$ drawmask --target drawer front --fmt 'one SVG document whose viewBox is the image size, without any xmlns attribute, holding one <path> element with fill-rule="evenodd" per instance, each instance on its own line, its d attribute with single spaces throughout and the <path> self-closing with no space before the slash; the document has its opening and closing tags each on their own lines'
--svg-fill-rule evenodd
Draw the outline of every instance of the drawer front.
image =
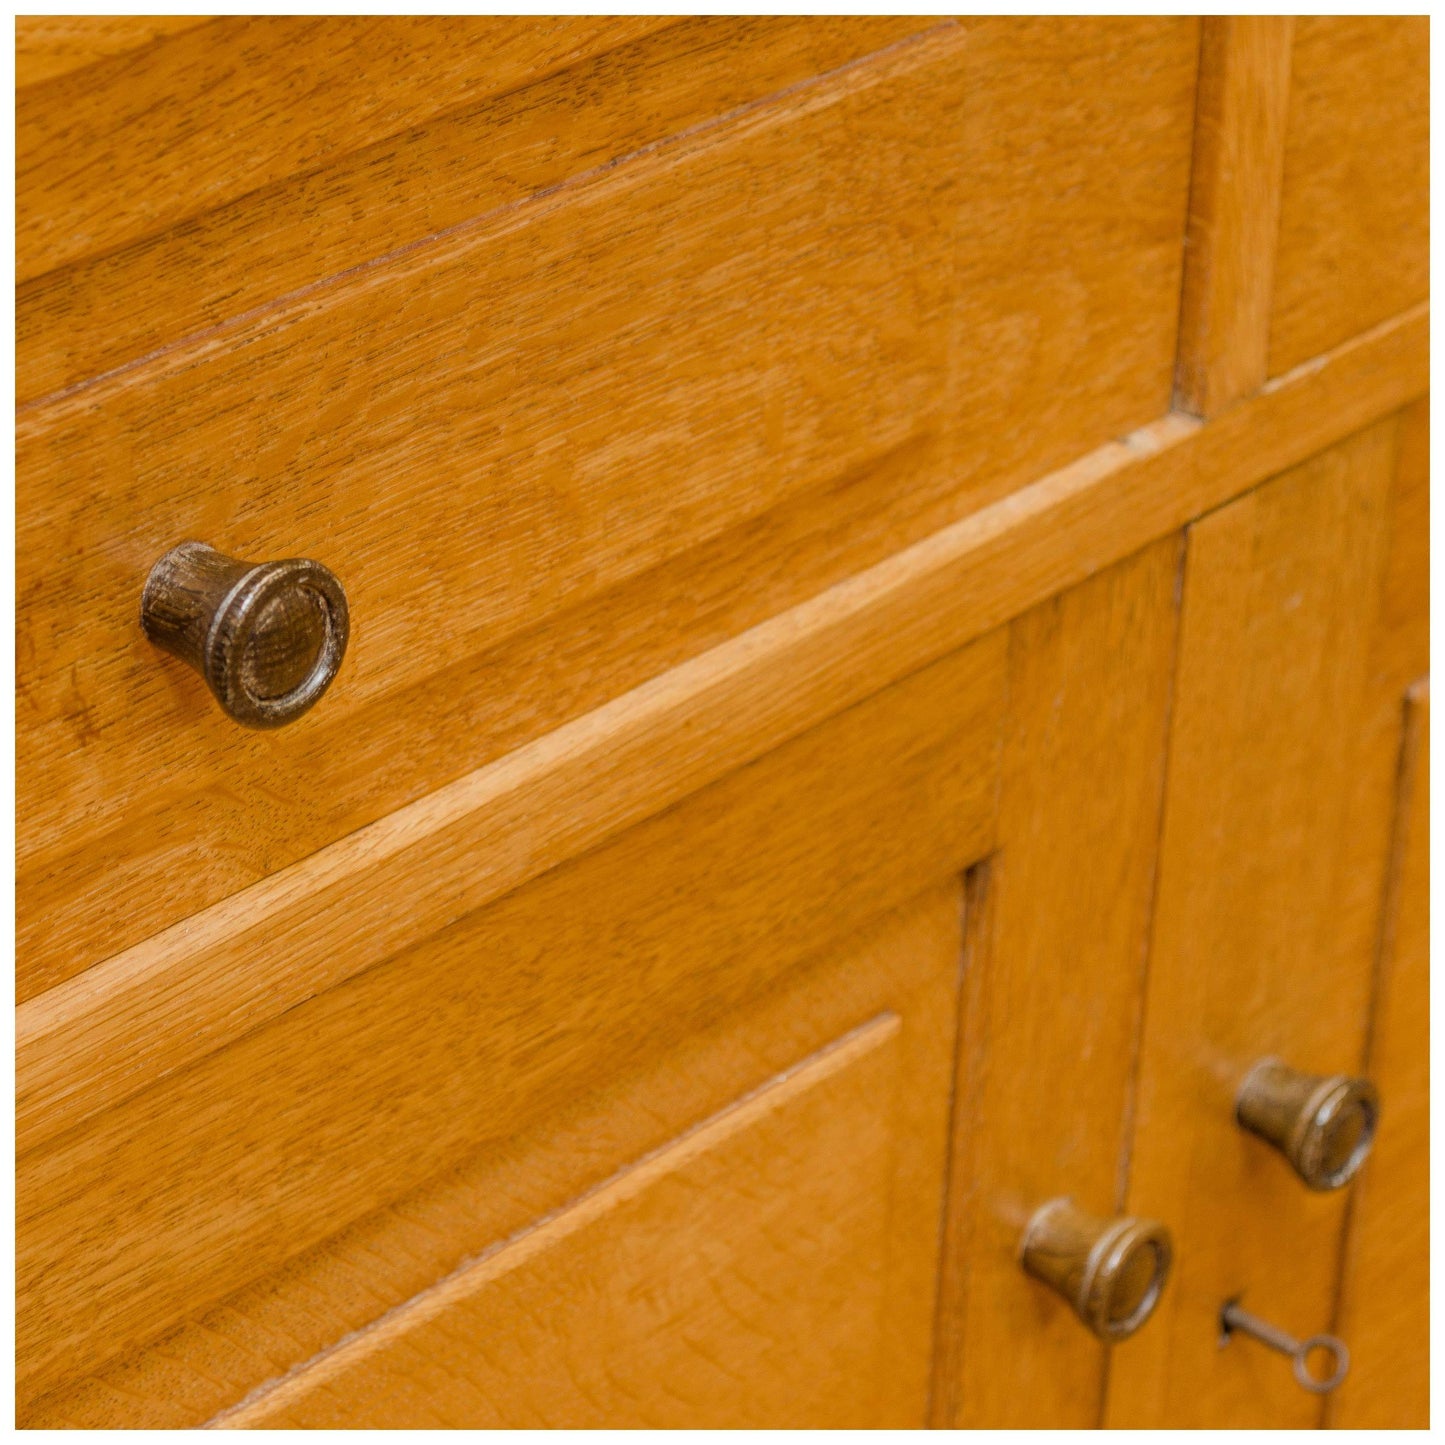
<svg viewBox="0 0 1445 1445">
<path fill-rule="evenodd" d="M 944 24 L 595 172 L 320 284 L 25 412 L 19 444 L 20 990 L 28 997 L 404 804 L 1168 408 L 1198 33 L 1192 21 Z M 273 735 L 246 733 L 218 713 L 197 676 L 149 646 L 135 624 L 140 585 L 156 557 L 190 537 L 243 557 L 313 556 L 340 576 L 351 604 L 352 644 L 338 680 L 315 712 Z"/>
<path fill-rule="evenodd" d="M 1270 375 L 1279 375 L 1425 299 L 1429 293 L 1429 21 L 1427 17 L 1299 17 L 1295 22 L 1269 352 Z"/>
<path fill-rule="evenodd" d="M 20 163 L 20 208 L 76 249 L 22 282 L 17 295 L 18 397 L 30 402 L 113 370 L 282 297 L 628 158 L 698 125 L 865 58 L 928 27 L 916 19 L 569 17 L 530 23 L 511 18 L 227 17 L 127 60 L 18 97 L 27 150 Z M 300 75 L 311 88 L 304 107 L 286 100 Z M 80 158 L 62 172 L 47 163 L 61 149 Z M 104 182 L 118 164 L 126 178 L 125 189 Z M 96 234 L 83 224 L 89 217 L 114 231 Z"/>
<path fill-rule="evenodd" d="M 664 23 L 649 17 L 558 17 L 543 25 L 521 25 L 505 17 L 471 17 L 449 26 L 413 17 L 232 16 L 226 17 L 73 18 L 67 35 L 53 17 L 26 17 L 17 29 L 17 70 L 17 280 L 29 280 L 101 253 L 114 253 L 226 203 L 447 112 L 624 43 Z"/>
</svg>

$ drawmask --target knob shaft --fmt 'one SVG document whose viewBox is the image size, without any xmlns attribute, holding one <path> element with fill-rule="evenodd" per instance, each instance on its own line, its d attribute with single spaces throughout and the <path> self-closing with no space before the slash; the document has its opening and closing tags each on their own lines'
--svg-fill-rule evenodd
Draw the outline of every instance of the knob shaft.
<svg viewBox="0 0 1445 1445">
<path fill-rule="evenodd" d="M 1021 1242 L 1021 1261 L 1025 1270 L 1063 1295 L 1087 1327 L 1104 1340 L 1114 1341 L 1130 1337 L 1152 1314 L 1167 1279 L 1174 1254 L 1169 1230 L 1157 1222 L 1121 1216 L 1109 1219 L 1092 1216 L 1076 1208 L 1069 1199 L 1056 1199 L 1041 1207 L 1031 1218 Z"/>
<path fill-rule="evenodd" d="M 1341 1075 L 1318 1076 L 1302 1073 L 1275 1059 L 1264 1059 L 1253 1067 L 1242 1083 L 1236 1102 L 1236 1119 L 1242 1127 L 1269 1142 L 1284 1155 L 1301 1179 L 1313 1190 L 1337 1189 L 1352 1180 L 1371 1150 L 1379 1115 L 1379 1099 L 1369 1080 Z"/>
<path fill-rule="evenodd" d="M 152 567 L 142 595 L 141 626 L 153 643 L 185 661 L 202 675 L 225 712 L 236 721 L 252 728 L 273 728 L 294 720 L 315 704 L 335 676 L 345 652 L 349 630 L 348 604 L 339 580 L 320 563 L 300 558 L 258 564 L 231 558 L 200 542 L 184 542 L 167 553 Z"/>
</svg>

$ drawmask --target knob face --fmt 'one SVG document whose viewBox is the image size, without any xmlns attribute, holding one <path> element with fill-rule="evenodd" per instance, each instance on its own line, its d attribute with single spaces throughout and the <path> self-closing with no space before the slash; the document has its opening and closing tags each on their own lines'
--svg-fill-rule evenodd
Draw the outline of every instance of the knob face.
<svg viewBox="0 0 1445 1445">
<path fill-rule="evenodd" d="M 1057 1199 L 1041 1207 L 1028 1222 L 1021 1244 L 1021 1261 L 1025 1270 L 1063 1295 L 1087 1327 L 1101 1338 L 1111 1342 L 1131 1336 L 1153 1313 L 1168 1277 L 1173 1255 L 1172 1240 L 1168 1230 L 1156 1222 L 1128 1217 L 1100 1218 L 1086 1214 L 1066 1199 Z"/>
<path fill-rule="evenodd" d="M 1273 1058 L 1258 1062 L 1243 1081 L 1235 1104 L 1238 1124 L 1278 1148 L 1308 1187 L 1321 1191 L 1340 1188 L 1354 1177 L 1371 1150 L 1379 1116 L 1379 1099 L 1370 1081 L 1346 1076 L 1314 1076 L 1297 1071 Z"/>
<path fill-rule="evenodd" d="M 152 642 L 184 660 L 201 674 L 226 713 L 241 725 L 271 729 L 291 721 L 312 707 L 333 680 L 344 656 L 349 633 L 349 614 L 344 592 L 336 576 L 315 560 L 295 559 L 257 564 L 230 558 L 199 542 L 186 542 L 169 552 L 152 567 L 142 597 L 142 626 Z"/>
</svg>

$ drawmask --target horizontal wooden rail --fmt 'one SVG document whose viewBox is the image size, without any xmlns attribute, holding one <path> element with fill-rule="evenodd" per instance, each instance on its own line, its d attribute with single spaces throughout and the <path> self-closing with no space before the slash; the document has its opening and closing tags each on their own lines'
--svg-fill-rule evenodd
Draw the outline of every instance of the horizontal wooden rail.
<svg viewBox="0 0 1445 1445">
<path fill-rule="evenodd" d="M 512 753 L 23 1004 L 17 1015 L 17 1149 L 23 1152 L 392 955 L 769 750 L 1412 400 L 1428 387 L 1428 306 L 1421 305 L 1294 371 L 1206 423 L 1175 413 L 1093 453 Z"/>
</svg>

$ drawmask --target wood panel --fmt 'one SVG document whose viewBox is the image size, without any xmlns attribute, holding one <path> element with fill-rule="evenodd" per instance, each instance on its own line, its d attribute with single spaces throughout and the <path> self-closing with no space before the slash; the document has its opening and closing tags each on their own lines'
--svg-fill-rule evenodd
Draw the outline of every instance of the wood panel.
<svg viewBox="0 0 1445 1445">
<path fill-rule="evenodd" d="M 1196 415 L 1207 416 L 1255 391 L 1267 378 L 1274 256 L 1277 240 L 1288 104 L 1293 21 L 1290 17 L 1216 16 L 1203 19 L 1188 231 L 1182 295 L 1177 390 L 1179 404 Z"/>
<path fill-rule="evenodd" d="M 471 1264 L 218 1422 L 231 1427 L 372 1428 L 623 1427 L 640 1428 L 859 1427 L 897 1413 L 897 1383 L 884 1373 L 891 1164 L 895 1150 L 901 1031 L 896 1015 L 883 1016 L 559 1214 Z M 937 1236 L 930 1230 L 912 1245 L 932 1254 Z"/>
<path fill-rule="evenodd" d="M 1154 874 L 1174 652 L 1180 541 L 1170 537 L 1018 619 L 1010 629 L 1010 709 L 1004 748 L 996 853 L 987 866 L 987 906 L 971 910 L 944 1285 L 934 1423 L 972 1428 L 1089 1427 L 1099 1422 L 1104 1380 L 1104 1351 L 1063 1302 L 1023 1276 L 1017 1244 L 1033 1208 L 1062 1194 L 1105 1214 L 1118 1206 Z"/>
<path fill-rule="evenodd" d="M 1291 96 L 1270 338 L 1270 373 L 1276 376 L 1428 296 L 1429 72 L 1429 19 L 1424 16 L 1301 16 L 1295 27 Z"/>
<path fill-rule="evenodd" d="M 608 46 L 563 68 L 535 77 L 317 166 L 261 186 L 125 245 L 61 267 L 20 286 L 17 297 L 17 398 L 23 403 L 84 382 L 352 267 L 380 264 L 400 250 L 628 158 L 639 151 L 844 65 L 928 27 L 929 22 L 885 17 L 696 17 Z"/>
<path fill-rule="evenodd" d="M 1385 918 L 1367 1068 L 1382 1095 L 1382 1123 L 1372 1155 L 1353 1187 L 1350 1233 L 1337 1331 L 1351 1348 L 1351 1376 L 1329 1401 L 1327 1423 L 1338 1428 L 1426 1429 L 1429 1423 L 1430 1337 L 1429 1278 L 1429 687 L 1426 679 L 1408 694 Z"/>
<path fill-rule="evenodd" d="M 1428 313 L 1418 310 L 1204 425 L 1177 415 L 1110 445 L 542 739 L 29 1003 L 17 1011 L 18 1141 L 30 1147 L 384 958 L 817 723 L 824 718 L 1156 538 L 1419 394 L 1426 386 Z M 1387 707 L 1425 666 L 1426 516 L 1427 405 L 1421 401 L 1407 412 L 1385 610 L 1400 621 L 1382 630 Z M 788 565 L 804 567 L 807 551 L 792 550 Z M 393 894 L 412 900 L 401 912 L 388 905 Z"/>
<path fill-rule="evenodd" d="M 502 92 L 667 24 L 663 17 L 369 17 L 234 16 L 168 36 L 164 42 L 93 65 L 16 96 L 17 281 L 156 232 L 198 213 L 412 127 L 447 109 Z"/>
<path fill-rule="evenodd" d="M 846 72 L 443 238 L 24 416 L 20 446 L 21 994 L 29 996 L 519 745 L 1164 409 L 1169 389 L 1193 74 L 1191 25 L 1169 21 L 945 29 Z M 183 535 L 207 539 L 239 556 L 318 555 L 346 584 L 354 626 L 347 662 L 321 707 L 279 734 L 249 735 L 218 713 L 199 678 L 148 646 L 135 623 L 136 594 L 151 562 Z M 765 555 L 793 536 L 811 567 L 758 566 Z"/>
<path fill-rule="evenodd" d="M 1111 1361 L 1107 1420 L 1115 1426 L 1303 1426 L 1319 1422 L 1320 1400 L 1298 1389 L 1286 1360 L 1245 1340 L 1219 1348 L 1218 1310 L 1231 1297 L 1301 1337 L 1329 1327 L 1346 1195 L 1312 1195 L 1273 1151 L 1234 1124 L 1233 1101 L 1239 1082 L 1256 1059 L 1274 1054 L 1312 1072 L 1355 1072 L 1363 1062 L 1379 890 L 1388 845 L 1393 739 L 1381 750 L 1368 726 L 1372 649 L 1386 565 L 1398 425 L 1392 418 L 1321 455 L 1191 527 L 1129 1200 L 1171 1226 L 1176 1242 L 1175 1278 L 1150 1325 Z"/>
<path fill-rule="evenodd" d="M 134 17 L 129 16 L 21 15 L 15 16 L 15 81 L 17 90 L 91 64 L 98 60 L 138 49 L 158 39 L 205 23 L 215 17 L 186 15 Z"/>
<path fill-rule="evenodd" d="M 549 1113 L 531 1128 L 483 1147 L 454 1172 L 411 1192 L 304 1253 L 136 1352 L 24 1409 L 26 1428 L 180 1428 L 197 1424 L 387 1313 L 479 1255 L 603 1183 L 624 1162 L 650 1154 L 759 1083 L 883 1011 L 897 1016 L 902 1027 L 901 1077 L 893 1117 L 896 1127 L 890 1229 L 897 1244 L 888 1261 L 888 1372 L 903 1421 L 920 1420 L 927 1391 L 941 1190 L 956 1019 L 961 926 L 959 881 L 953 879 L 869 925 L 845 945 L 830 945 L 774 975 L 750 1005 L 673 1036 L 630 1069 L 600 1071 L 579 1099 Z"/>
<path fill-rule="evenodd" d="M 138 1345 L 489 1143 L 523 1132 L 593 1079 L 629 1067 L 684 1031 L 744 1006 L 781 968 L 981 857 L 991 841 L 997 735 L 1002 709 L 1003 637 L 995 635 L 882 693 L 592 854 L 566 865 L 383 965 L 367 970 L 114 1109 L 22 1156 L 18 1166 L 19 1391 L 25 1400 Z"/>
<path fill-rule="evenodd" d="M 1430 399 L 1425 395 L 1404 409 L 1400 416 L 1399 458 L 1389 516 L 1390 543 L 1373 668 L 1373 688 L 1382 710 L 1388 710 L 1390 731 L 1399 726 L 1398 707 L 1400 696 L 1429 670 L 1430 516 Z"/>
</svg>

